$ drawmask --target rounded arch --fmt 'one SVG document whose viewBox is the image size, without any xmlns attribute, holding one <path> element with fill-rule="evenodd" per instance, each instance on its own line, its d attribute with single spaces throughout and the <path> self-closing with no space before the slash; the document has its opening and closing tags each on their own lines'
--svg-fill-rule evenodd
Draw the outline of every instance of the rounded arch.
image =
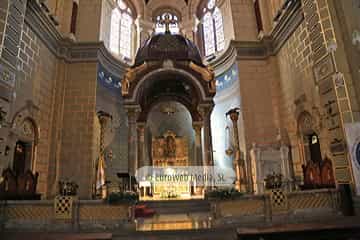
<svg viewBox="0 0 360 240">
<path fill-rule="evenodd" d="M 197 109 L 192 106 L 189 102 L 182 98 L 177 96 L 164 96 L 160 98 L 159 98 L 152 102 L 145 108 L 144 108 L 139 117 L 138 121 L 141 122 L 145 122 L 147 119 L 150 113 L 153 109 L 155 107 L 162 103 L 167 102 L 176 102 L 184 106 L 190 114 L 192 119 L 194 122 L 199 121 L 201 120 L 201 116 Z"/>
<path fill-rule="evenodd" d="M 300 113 L 297 119 L 297 127 L 298 135 L 300 136 L 312 134 L 314 133 L 319 134 L 314 128 L 314 121 L 312 116 L 308 111 L 304 111 Z"/>
<path fill-rule="evenodd" d="M 135 19 L 139 16 L 139 9 L 140 11 L 137 1 L 125 0 L 120 0 L 123 1 L 126 5 L 129 9 L 130 9 L 132 17 Z M 113 5 L 115 8 L 117 4 L 116 1 L 114 1 Z"/>
<path fill-rule="evenodd" d="M 178 19 L 179 24 L 182 20 L 182 13 L 177 9 L 172 6 L 168 5 L 163 5 L 165 6 L 160 6 L 155 9 L 152 13 L 152 21 L 155 22 L 157 21 L 157 16 L 158 16 L 165 13 L 169 13 L 176 16 Z"/>
<path fill-rule="evenodd" d="M 31 115 L 28 109 L 24 109 L 19 111 L 14 115 L 14 116 L 11 122 L 11 128 L 16 131 L 20 138 L 24 138 L 21 140 L 25 140 L 29 141 L 32 140 L 35 145 L 38 143 L 40 135 L 40 130 L 36 121 Z"/>
<path fill-rule="evenodd" d="M 139 102 L 141 98 L 141 89 L 145 82 L 151 81 L 157 77 L 162 76 L 169 74 L 174 74 L 178 76 L 182 77 L 183 81 L 185 81 L 192 86 L 193 86 L 196 91 L 197 98 L 198 98 L 200 102 L 212 101 L 212 98 L 206 96 L 206 92 L 203 85 L 199 82 L 202 80 L 197 79 L 197 78 L 186 71 L 181 69 L 175 69 L 161 68 L 147 74 L 140 79 L 136 85 L 133 91 L 133 94 L 130 100 L 130 101 L 135 102 Z"/>
</svg>

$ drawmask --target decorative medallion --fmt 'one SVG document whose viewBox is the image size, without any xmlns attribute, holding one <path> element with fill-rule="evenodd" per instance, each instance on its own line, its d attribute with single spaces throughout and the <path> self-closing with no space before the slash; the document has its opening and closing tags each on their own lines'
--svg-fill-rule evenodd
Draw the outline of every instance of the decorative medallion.
<svg viewBox="0 0 360 240">
<path fill-rule="evenodd" d="M 314 73 L 315 81 L 318 82 L 322 80 L 335 72 L 334 64 L 330 55 L 327 55 L 326 57 L 314 66 Z"/>
</svg>

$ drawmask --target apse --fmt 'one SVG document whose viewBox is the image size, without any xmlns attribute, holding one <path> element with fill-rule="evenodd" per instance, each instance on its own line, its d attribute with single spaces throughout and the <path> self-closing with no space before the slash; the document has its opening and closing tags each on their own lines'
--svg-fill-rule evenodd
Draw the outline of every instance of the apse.
<svg viewBox="0 0 360 240">
<path fill-rule="evenodd" d="M 226 150 L 233 149 L 233 126 L 231 120 L 225 116 L 230 109 L 241 107 L 240 88 L 238 72 L 238 66 L 235 64 L 222 74 L 218 76 L 216 82 L 217 88 L 217 92 L 214 99 L 215 105 L 211 117 L 212 138 L 214 163 L 218 166 L 223 167 L 233 167 L 233 156 L 226 155 Z M 238 125 L 239 126 L 240 146 L 242 142 L 242 114 L 240 113 Z"/>
<path fill-rule="evenodd" d="M 147 159 L 146 162 L 150 165 L 152 161 L 150 159 L 152 154 L 151 152 L 152 140 L 156 138 L 162 137 L 169 132 L 173 133 L 177 137 L 187 142 L 188 154 L 188 162 L 190 166 L 193 162 L 195 135 L 192 125 L 192 118 L 190 113 L 185 106 L 178 102 L 174 101 L 164 101 L 157 104 L 153 107 L 149 113 L 148 118 L 146 122 L 146 131 L 145 135 Z"/>
</svg>

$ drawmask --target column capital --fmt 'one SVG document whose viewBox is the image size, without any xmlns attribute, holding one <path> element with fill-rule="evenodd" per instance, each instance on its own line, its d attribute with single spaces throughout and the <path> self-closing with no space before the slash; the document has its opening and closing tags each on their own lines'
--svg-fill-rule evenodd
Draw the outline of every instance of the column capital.
<svg viewBox="0 0 360 240">
<path fill-rule="evenodd" d="M 106 127 L 107 123 L 112 120 L 112 115 L 108 113 L 101 111 L 100 110 L 97 114 L 97 116 L 101 125 L 104 127 Z"/>
<path fill-rule="evenodd" d="M 230 109 L 226 114 L 226 116 L 230 116 L 230 118 L 232 121 L 233 122 L 237 122 L 239 118 L 240 110 L 239 108 L 232 108 L 234 109 Z"/>
<path fill-rule="evenodd" d="M 200 104 L 198 107 L 198 111 L 201 116 L 203 119 L 208 118 L 209 118 L 211 114 L 214 107 L 214 104 Z"/>
<path fill-rule="evenodd" d="M 194 131 L 195 129 L 196 134 L 200 134 L 201 132 L 202 127 L 203 129 L 203 122 L 193 122 L 193 124 L 192 124 Z"/>
<path fill-rule="evenodd" d="M 146 123 L 144 122 L 137 122 L 137 129 L 139 133 L 139 135 L 143 136 L 144 135 Z"/>
<path fill-rule="evenodd" d="M 130 106 L 125 106 L 124 108 L 127 114 L 129 122 L 135 123 L 138 117 L 141 112 L 141 107 L 138 105 L 128 105 Z"/>
</svg>

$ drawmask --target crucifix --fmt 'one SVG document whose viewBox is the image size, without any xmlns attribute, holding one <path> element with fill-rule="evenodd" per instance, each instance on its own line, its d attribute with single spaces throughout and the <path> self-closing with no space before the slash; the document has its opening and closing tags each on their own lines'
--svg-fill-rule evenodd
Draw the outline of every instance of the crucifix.
<svg viewBox="0 0 360 240">
<path fill-rule="evenodd" d="M 165 19 L 161 19 L 159 22 L 160 24 L 164 24 L 165 26 L 165 33 L 171 33 L 170 30 L 170 25 L 172 24 L 176 24 L 177 22 L 177 21 L 170 18 L 170 14 L 167 14 L 163 17 L 165 17 Z"/>
</svg>

